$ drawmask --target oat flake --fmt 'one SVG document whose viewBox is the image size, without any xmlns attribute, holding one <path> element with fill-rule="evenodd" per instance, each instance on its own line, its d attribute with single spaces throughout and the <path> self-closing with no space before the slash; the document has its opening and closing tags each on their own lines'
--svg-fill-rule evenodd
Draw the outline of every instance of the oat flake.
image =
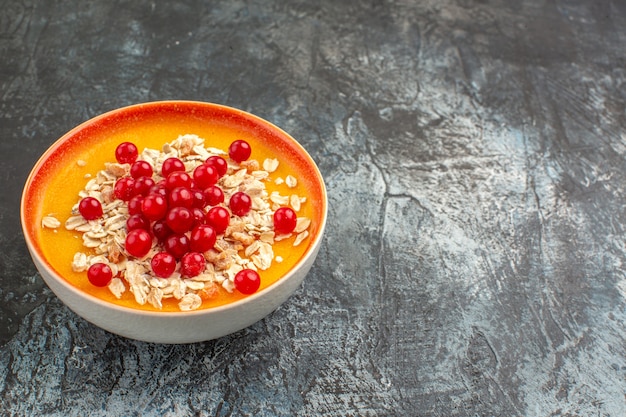
<svg viewBox="0 0 626 417">
<path fill-rule="evenodd" d="M 61 222 L 55 217 L 52 215 L 47 215 L 49 216 L 44 216 L 42 219 L 42 227 L 45 228 L 55 229 L 61 226 Z"/>
</svg>

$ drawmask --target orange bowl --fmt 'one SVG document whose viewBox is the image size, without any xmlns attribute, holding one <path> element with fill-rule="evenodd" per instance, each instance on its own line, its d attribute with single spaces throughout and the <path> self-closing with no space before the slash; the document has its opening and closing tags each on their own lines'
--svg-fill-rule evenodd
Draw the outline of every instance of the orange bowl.
<svg viewBox="0 0 626 417">
<path fill-rule="evenodd" d="M 271 123 L 249 113 L 229 107 L 210 103 L 183 101 L 164 101 L 133 105 L 105 113 L 79 125 L 57 140 L 37 161 L 26 182 L 21 199 L 21 221 L 26 242 L 33 261 L 47 285 L 75 313 L 103 329 L 133 339 L 161 343 L 186 343 L 210 340 L 242 329 L 263 318 L 282 304 L 300 285 L 310 269 L 320 248 L 327 217 L 327 196 L 323 179 L 316 164 L 304 148 L 291 136 Z M 297 174 L 299 186 L 306 192 L 307 213 L 311 221 L 308 237 L 297 250 L 284 247 L 284 258 L 292 258 L 275 269 L 276 277 L 249 296 L 231 296 L 226 302 L 191 311 L 160 310 L 133 305 L 126 301 L 117 301 L 110 293 L 89 285 L 86 279 L 80 280 L 68 267 L 76 244 L 61 231 L 42 228 L 42 218 L 52 212 L 58 215 L 69 212 L 85 182 L 84 173 L 102 167 L 104 161 L 114 161 L 114 148 L 122 141 L 129 141 L 157 149 L 182 134 L 194 134 L 217 143 L 225 143 L 236 138 L 246 138 L 261 156 L 273 155 Z"/>
</svg>

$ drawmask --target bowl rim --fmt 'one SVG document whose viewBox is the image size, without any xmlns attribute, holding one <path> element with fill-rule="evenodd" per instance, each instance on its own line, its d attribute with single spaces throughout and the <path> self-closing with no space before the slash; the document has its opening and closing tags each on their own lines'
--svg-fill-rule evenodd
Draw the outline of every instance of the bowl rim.
<svg viewBox="0 0 626 417">
<path fill-rule="evenodd" d="M 65 133 L 46 149 L 33 166 L 24 184 L 20 202 L 20 218 L 23 235 L 30 253 L 46 270 L 54 280 L 71 293 L 103 308 L 146 317 L 179 318 L 222 312 L 252 303 L 272 292 L 286 283 L 308 260 L 311 256 L 315 256 L 324 234 L 328 215 L 328 199 L 326 186 L 318 166 L 306 149 L 291 135 L 271 122 L 246 111 L 222 104 L 191 100 L 159 100 L 128 105 L 107 111 L 84 121 Z M 314 170 L 315 177 L 320 185 L 322 208 L 318 231 L 301 258 L 281 277 L 264 289 L 241 299 L 223 305 L 188 311 L 154 311 L 128 307 L 103 300 L 80 290 L 70 283 L 52 268 L 48 264 L 45 258 L 31 238 L 26 226 L 26 209 L 25 204 L 29 190 L 35 176 L 44 163 L 66 140 L 87 127 L 95 123 L 123 112 L 176 105 L 210 107 L 217 110 L 231 112 L 277 131 L 292 141 Z"/>
</svg>

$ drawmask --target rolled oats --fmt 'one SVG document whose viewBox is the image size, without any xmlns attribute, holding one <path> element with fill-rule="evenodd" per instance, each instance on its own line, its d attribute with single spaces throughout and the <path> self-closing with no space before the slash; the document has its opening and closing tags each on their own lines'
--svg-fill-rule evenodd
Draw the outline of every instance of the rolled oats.
<svg viewBox="0 0 626 417">
<path fill-rule="evenodd" d="M 186 286 L 189 290 L 196 291 L 204 289 L 205 284 L 204 283 L 204 282 L 188 279 L 187 281 L 186 279 Z"/>
<path fill-rule="evenodd" d="M 178 305 L 181 311 L 190 311 L 198 309 L 202 305 L 202 300 L 198 294 L 194 293 L 188 293 L 183 297 Z"/>
<path fill-rule="evenodd" d="M 299 196 L 295 195 L 291 195 L 289 199 L 289 203 L 293 209 L 293 210 L 297 212 L 300 211 L 301 207 L 301 202 Z"/>
<path fill-rule="evenodd" d="M 128 164 L 110 163 L 105 163 L 106 170 L 105 171 L 106 173 L 111 174 L 114 178 L 118 178 L 124 176 L 129 173 L 129 168 L 130 168 Z"/>
<path fill-rule="evenodd" d="M 133 293 L 135 300 L 139 305 L 143 305 L 146 304 L 148 296 L 147 289 L 148 288 L 142 285 L 131 285 L 130 288 L 131 293 Z"/>
<path fill-rule="evenodd" d="M 292 233 L 287 233 L 289 234 L 279 234 L 274 236 L 274 240 L 278 242 L 283 240 L 288 239 L 292 236 Z"/>
<path fill-rule="evenodd" d="M 240 170 L 231 175 L 222 178 L 219 183 L 222 187 L 227 188 L 234 188 L 240 185 L 244 180 L 245 176 L 247 173 L 247 169 L 240 169 Z"/>
<path fill-rule="evenodd" d="M 308 229 L 311 223 L 310 219 L 305 217 L 298 217 L 297 219 L 296 226 L 293 232 L 300 233 Z"/>
<path fill-rule="evenodd" d="M 272 244 L 274 243 L 274 235 L 275 235 L 273 231 L 265 231 L 259 234 L 259 240 L 267 243 Z"/>
<path fill-rule="evenodd" d="M 300 232 L 302 233 L 297 234 L 296 238 L 293 243 L 293 246 L 297 246 L 301 243 L 309 236 L 309 232 L 305 230 L 306 231 Z"/>
<path fill-rule="evenodd" d="M 280 195 L 277 191 L 275 191 L 270 194 L 270 201 L 280 206 L 284 206 L 288 204 L 289 204 L 289 197 Z"/>
<path fill-rule="evenodd" d="M 297 186 L 297 179 L 291 175 L 289 175 L 285 178 L 285 182 L 289 188 L 293 188 Z"/>
<path fill-rule="evenodd" d="M 101 243 L 100 239 L 93 239 L 86 234 L 83 234 L 82 238 L 83 240 L 83 246 L 87 247 L 88 248 L 95 248 L 99 247 Z"/>
<path fill-rule="evenodd" d="M 87 255 L 81 252 L 80 252 L 75 253 L 75 254 L 71 265 L 74 272 L 83 272 L 87 270 L 90 265 L 88 261 L 88 259 Z"/>
<path fill-rule="evenodd" d="M 43 228 L 46 228 L 55 229 L 61 226 L 61 222 L 55 217 L 52 215 L 47 215 L 49 216 L 44 216 L 41 223 Z"/>
<path fill-rule="evenodd" d="M 251 255 L 250 258 L 256 267 L 257 267 L 261 270 L 267 270 L 271 265 L 272 260 L 274 256 L 273 249 L 271 245 L 264 242 L 259 241 L 259 247 L 258 251 Z"/>
<path fill-rule="evenodd" d="M 158 309 L 163 308 L 163 299 L 177 299 L 179 310 L 188 311 L 199 309 L 203 301 L 212 299 L 219 295 L 219 286 L 228 292 L 234 292 L 234 276 L 245 268 L 256 270 L 266 270 L 271 267 L 273 261 L 282 262 L 283 258 L 274 254 L 273 243 L 292 237 L 293 233 L 276 235 L 273 229 L 273 211 L 282 206 L 290 205 L 295 211 L 299 211 L 306 198 L 296 195 L 284 196 L 277 192 L 267 193 L 265 182 L 273 180 L 270 175 L 280 166 L 277 158 L 267 158 L 260 165 L 255 159 L 237 163 L 232 160 L 228 161 L 228 172 L 217 182 L 224 192 L 226 201 L 237 191 L 246 192 L 252 199 L 251 211 L 243 217 L 234 216 L 225 232 L 218 237 L 213 249 L 205 252 L 206 268 L 204 272 L 192 278 L 183 278 L 178 269 L 170 278 L 160 278 L 152 275 L 150 259 L 159 249 L 155 246 L 145 258 L 138 259 L 129 256 L 125 249 L 126 221 L 129 215 L 126 203 L 114 197 L 113 188 L 118 178 L 129 175 L 130 164 L 106 163 L 105 168 L 87 182 L 79 197 L 92 196 L 102 202 L 103 214 L 100 219 L 87 221 L 78 213 L 78 203 L 72 209 L 72 214 L 65 222 L 65 229 L 82 233 L 83 245 L 88 248 L 87 253 L 79 252 L 74 255 L 71 267 L 76 272 L 85 272 L 93 263 L 100 262 L 109 264 L 115 276 L 107 287 L 118 300 L 129 290 L 139 305 L 149 304 Z M 227 154 L 223 150 L 204 146 L 204 140 L 195 135 L 182 135 L 173 141 L 164 145 L 161 151 L 147 148 L 140 153 L 139 159 L 149 162 L 155 171 L 155 181 L 162 179 L 159 174 L 164 161 L 171 156 L 182 158 L 186 170 L 190 173 L 210 156 Z M 310 219 L 300 216 L 296 224 L 294 246 L 298 245 L 307 238 Z M 42 227 L 57 228 L 62 224 L 53 215 L 42 218 Z M 286 179 L 274 178 L 276 184 L 286 183 L 291 189 L 297 185 L 297 179 L 289 174 Z"/>
<path fill-rule="evenodd" d="M 82 216 L 78 215 L 76 216 L 72 216 L 67 219 L 65 223 L 65 228 L 68 230 L 74 230 L 79 226 L 87 224 L 87 220 L 85 220 Z"/>
<path fill-rule="evenodd" d="M 251 159 L 252 160 L 248 160 L 240 162 L 240 166 L 245 167 L 248 173 L 253 173 L 254 171 L 258 171 L 260 168 L 258 161 Z"/>
<path fill-rule="evenodd" d="M 114 296 L 118 299 L 120 299 L 125 291 L 126 291 L 126 288 L 122 279 L 116 277 L 111 280 L 111 281 L 108 286 L 109 289 Z"/>
<path fill-rule="evenodd" d="M 271 173 L 275 171 L 278 167 L 279 163 L 278 159 L 272 158 L 268 158 L 263 161 L 263 169 L 269 173 Z"/>
<path fill-rule="evenodd" d="M 163 292 L 160 288 L 156 288 L 152 287 L 149 291 L 146 298 L 147 302 L 151 304 L 154 307 L 160 309 L 162 308 L 162 303 L 161 301 L 163 297 Z"/>
<path fill-rule="evenodd" d="M 223 281 L 221 285 L 227 292 L 232 293 L 234 290 L 234 282 L 230 280 L 227 279 Z"/>
</svg>

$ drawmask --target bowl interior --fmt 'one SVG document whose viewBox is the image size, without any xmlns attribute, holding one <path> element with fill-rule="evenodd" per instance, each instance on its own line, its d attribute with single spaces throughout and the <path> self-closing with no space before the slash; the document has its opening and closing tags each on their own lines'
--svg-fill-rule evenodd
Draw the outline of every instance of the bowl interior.
<svg viewBox="0 0 626 417">
<path fill-rule="evenodd" d="M 21 208 L 22 223 L 26 241 L 32 254 L 47 268 L 52 278 L 67 283 L 62 274 L 49 259 L 51 255 L 42 250 L 42 239 L 46 238 L 40 221 L 46 214 L 43 202 L 48 189 L 68 188 L 59 198 L 58 207 L 71 207 L 77 198 L 77 193 L 84 185 L 84 181 L 64 182 L 63 178 L 76 174 L 78 159 L 87 155 L 92 168 L 111 158 L 105 155 L 113 155 L 115 147 L 123 140 L 136 141 L 138 137 L 145 146 L 158 149 L 181 134 L 192 133 L 205 138 L 208 146 L 211 137 L 225 137 L 229 140 L 244 137 L 255 136 L 259 145 L 269 154 L 274 154 L 293 165 L 299 174 L 299 180 L 307 190 L 312 208 L 310 236 L 306 243 L 307 251 L 318 244 L 325 224 L 327 206 L 326 193 L 322 177 L 315 163 L 307 152 L 289 135 L 269 122 L 243 111 L 215 104 L 183 101 L 167 101 L 141 104 L 127 107 L 109 112 L 88 121 L 73 129 L 53 144 L 42 156 L 33 169 L 25 185 Z M 297 269 L 307 256 L 303 256 L 291 269 Z"/>
</svg>

